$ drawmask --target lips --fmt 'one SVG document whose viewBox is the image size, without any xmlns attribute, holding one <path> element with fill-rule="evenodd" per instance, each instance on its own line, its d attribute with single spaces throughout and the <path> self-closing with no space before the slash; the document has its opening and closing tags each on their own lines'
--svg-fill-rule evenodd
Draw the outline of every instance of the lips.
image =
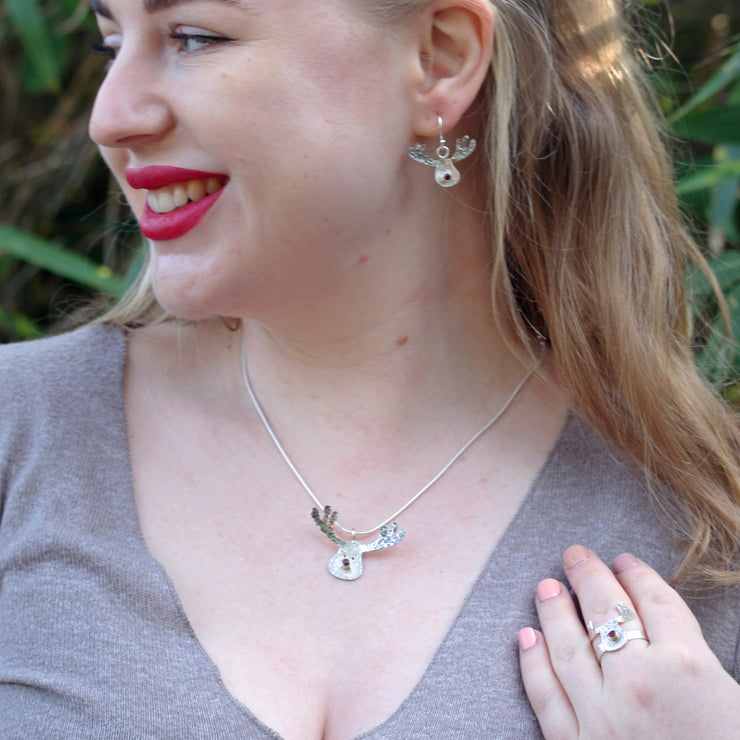
<svg viewBox="0 0 740 740">
<path fill-rule="evenodd" d="M 154 166 L 136 169 L 126 169 L 125 177 L 131 187 L 148 190 L 147 202 L 140 220 L 140 229 L 146 237 L 155 241 L 167 241 L 183 236 L 196 226 L 216 202 L 224 190 L 228 177 L 222 174 L 173 167 Z"/>
</svg>

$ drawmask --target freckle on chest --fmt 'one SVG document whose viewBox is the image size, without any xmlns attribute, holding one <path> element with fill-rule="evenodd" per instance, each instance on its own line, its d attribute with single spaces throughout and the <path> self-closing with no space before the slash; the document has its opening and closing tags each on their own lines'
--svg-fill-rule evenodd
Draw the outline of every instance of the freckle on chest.
<svg viewBox="0 0 740 740">
<path fill-rule="evenodd" d="M 407 344 L 409 338 L 407 334 L 403 334 L 399 335 L 396 341 L 397 345 L 401 347 Z"/>
</svg>

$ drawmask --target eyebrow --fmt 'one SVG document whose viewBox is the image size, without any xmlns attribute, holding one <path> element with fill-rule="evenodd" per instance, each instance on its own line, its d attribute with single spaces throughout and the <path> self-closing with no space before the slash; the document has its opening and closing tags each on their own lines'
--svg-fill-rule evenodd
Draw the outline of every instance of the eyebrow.
<svg viewBox="0 0 740 740">
<path fill-rule="evenodd" d="M 247 8 L 240 0 L 143 0 L 143 6 L 146 11 L 151 14 L 182 4 L 193 2 L 205 2 Z M 91 6 L 93 13 L 112 20 L 113 15 L 103 0 L 92 0 Z"/>
</svg>

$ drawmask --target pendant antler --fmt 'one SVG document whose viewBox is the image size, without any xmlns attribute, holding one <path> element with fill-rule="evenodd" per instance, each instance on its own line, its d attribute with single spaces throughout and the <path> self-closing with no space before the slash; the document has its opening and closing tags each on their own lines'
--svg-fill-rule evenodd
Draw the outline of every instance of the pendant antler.
<svg viewBox="0 0 740 740">
<path fill-rule="evenodd" d="M 338 537 L 334 530 L 334 526 L 339 512 L 332 510 L 330 506 L 325 506 L 322 515 L 317 508 L 313 508 L 311 514 L 313 520 L 321 530 L 339 549 L 329 562 L 329 570 L 332 575 L 343 580 L 355 580 L 363 573 L 362 553 L 377 551 L 390 547 L 401 541 L 405 534 L 405 529 L 398 530 L 398 526 L 395 522 L 388 526 L 381 527 L 379 537 L 371 543 L 361 544 L 355 540 L 345 541 Z"/>
<path fill-rule="evenodd" d="M 331 507 L 327 505 L 323 510 L 323 518 L 319 513 L 318 509 L 315 506 L 310 513 L 314 521 L 324 534 L 334 543 L 340 547 L 346 543 L 338 537 L 334 531 L 333 527 L 338 515 L 338 511 L 332 511 Z"/>
<path fill-rule="evenodd" d="M 456 140 L 455 152 L 450 156 L 449 149 L 444 142 L 436 149 L 437 160 L 428 155 L 425 144 L 418 143 L 408 149 L 409 156 L 416 161 L 426 165 L 435 167 L 435 180 L 441 187 L 450 187 L 456 185 L 460 179 L 460 173 L 453 164 L 466 158 L 475 150 L 476 141 L 468 136 Z"/>
</svg>

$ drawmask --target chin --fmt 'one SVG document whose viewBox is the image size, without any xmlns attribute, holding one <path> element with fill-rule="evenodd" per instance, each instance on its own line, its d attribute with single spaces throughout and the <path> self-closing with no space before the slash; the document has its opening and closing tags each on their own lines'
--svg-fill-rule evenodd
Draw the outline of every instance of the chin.
<svg viewBox="0 0 740 740">
<path fill-rule="evenodd" d="M 169 279 L 155 273 L 152 282 L 154 295 L 161 306 L 170 314 L 180 319 L 194 321 L 208 318 L 221 313 L 221 303 L 218 292 L 214 290 L 208 290 L 208 286 L 198 279 L 184 281 L 180 279 Z"/>
<path fill-rule="evenodd" d="M 191 303 L 178 300 L 168 300 L 159 296 L 155 290 L 155 294 L 159 303 L 170 316 L 186 321 L 197 321 L 209 318 L 219 313 L 214 310 L 209 310 L 203 307 L 195 305 Z"/>
</svg>

